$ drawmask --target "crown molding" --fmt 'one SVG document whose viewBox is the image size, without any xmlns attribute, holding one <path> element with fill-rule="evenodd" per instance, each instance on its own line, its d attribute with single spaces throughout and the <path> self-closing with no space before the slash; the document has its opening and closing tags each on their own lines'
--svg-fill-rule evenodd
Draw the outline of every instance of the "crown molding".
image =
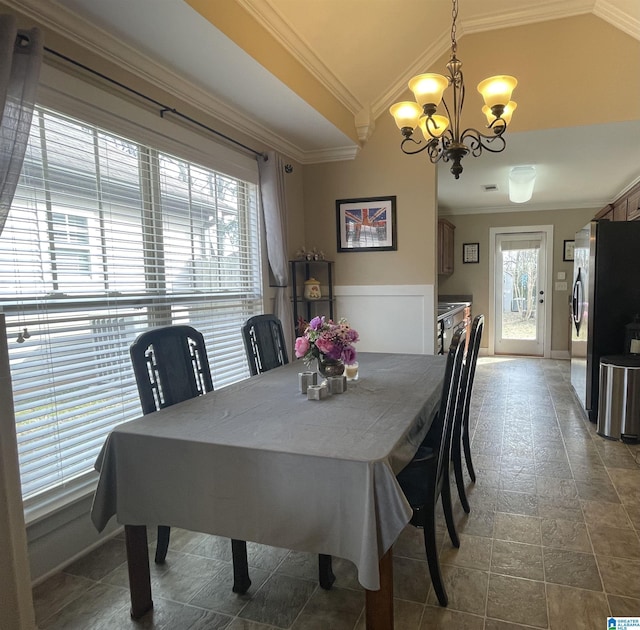
<svg viewBox="0 0 640 630">
<path fill-rule="evenodd" d="M 579 203 L 573 202 L 561 204 L 553 203 L 539 204 L 533 203 L 517 204 L 505 206 L 496 206 L 480 208 L 439 208 L 438 212 L 439 216 L 477 215 L 480 214 L 505 213 L 538 212 L 536 211 L 554 211 L 573 210 L 592 209 L 594 213 L 611 202 L 605 201 Z"/>
<path fill-rule="evenodd" d="M 635 39 L 640 41 L 640 20 L 630 15 L 623 12 L 606 0 L 596 0 L 594 10 L 594 14 L 615 27 L 629 35 Z"/>
<path fill-rule="evenodd" d="M 518 11 L 511 11 L 507 14 L 466 20 L 461 18 L 457 28 L 457 35 L 459 40 L 466 34 L 471 34 L 578 16 L 591 13 L 640 41 L 640 21 L 621 11 L 607 0 L 570 0 L 561 2 L 547 0 L 547 2 L 537 4 Z M 386 112 L 389 106 L 398 100 L 399 96 L 405 92 L 410 78 L 425 71 L 450 48 L 450 38 L 447 33 L 431 44 L 425 51 L 386 91 L 373 101 L 371 109 L 374 120 Z"/>
<path fill-rule="evenodd" d="M 383 94 L 372 103 L 371 110 L 374 120 L 378 118 L 381 114 L 386 113 L 388 109 L 408 88 L 408 81 L 414 76 L 426 72 L 429 67 L 443 54 L 450 49 L 450 35 L 446 34 L 441 36 L 432 42 L 422 55 L 418 57 Z"/>
<path fill-rule="evenodd" d="M 241 6 L 259 23 L 311 74 L 355 116 L 363 109 L 363 105 L 331 71 L 313 51 L 305 40 L 298 35 L 294 29 L 275 8 L 269 0 L 235 0 Z"/>
<path fill-rule="evenodd" d="M 360 146 L 354 145 L 315 151 L 305 153 L 298 161 L 303 164 L 312 164 L 351 160 L 355 159 L 360 151 Z"/>
<path fill-rule="evenodd" d="M 125 42 L 76 15 L 54 2 L 43 2 L 39 0 L 2 0 L 5 5 L 100 56 L 116 66 L 160 88 L 171 95 L 207 114 L 212 116 L 262 145 L 273 148 L 292 159 L 303 162 L 307 153 L 302 149 L 221 101 L 197 85 L 151 59 Z"/>
<path fill-rule="evenodd" d="M 571 0 L 567 2 L 559 3 L 554 0 L 551 4 L 536 6 L 496 17 L 490 17 L 462 20 L 457 25 L 457 35 L 458 41 L 466 34 L 470 34 L 533 23 L 568 17 L 590 12 L 593 2 L 582 0 Z M 434 41 L 430 45 L 384 93 L 372 103 L 372 112 L 375 119 L 386 111 L 407 89 L 407 83 L 414 76 L 424 72 L 438 59 L 450 49 L 450 36 L 447 32 Z"/>
<path fill-rule="evenodd" d="M 566 18 L 594 12 L 594 0 L 565 0 L 561 2 L 554 0 L 543 2 L 534 3 L 520 10 L 508 12 L 504 14 L 472 19 L 461 18 L 461 23 L 465 33 L 470 34 L 487 31 L 520 26 L 541 22 Z"/>
</svg>

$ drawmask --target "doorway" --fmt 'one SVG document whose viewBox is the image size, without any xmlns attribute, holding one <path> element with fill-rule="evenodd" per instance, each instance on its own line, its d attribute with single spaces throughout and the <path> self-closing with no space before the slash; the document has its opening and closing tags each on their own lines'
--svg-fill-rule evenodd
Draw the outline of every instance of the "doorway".
<svg viewBox="0 0 640 630">
<path fill-rule="evenodd" d="M 492 251 L 492 307 L 494 324 L 492 328 L 493 354 L 499 354 L 550 357 L 551 299 L 549 288 L 551 284 L 553 229 L 551 225 L 513 228 L 492 228 L 490 236 Z"/>
</svg>

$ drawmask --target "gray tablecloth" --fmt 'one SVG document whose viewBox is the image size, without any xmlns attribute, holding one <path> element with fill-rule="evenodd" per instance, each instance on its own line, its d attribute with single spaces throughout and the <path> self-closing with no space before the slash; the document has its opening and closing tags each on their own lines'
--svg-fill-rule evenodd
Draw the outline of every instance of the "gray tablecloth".
<svg viewBox="0 0 640 630">
<path fill-rule="evenodd" d="M 321 401 L 309 401 L 298 390 L 297 372 L 306 368 L 299 361 L 121 425 L 109 434 L 95 467 L 101 472 L 91 514 L 95 527 L 100 531 L 115 514 L 119 523 L 131 525 L 167 525 L 286 548 L 348 558 L 357 565 L 360 584 L 373 591 L 379 588 L 378 562 L 409 520 L 412 512 L 394 477 L 409 462 L 426 433 L 439 403 L 446 359 L 434 356 L 360 353 L 360 380 L 349 384 L 348 391 Z"/>
</svg>

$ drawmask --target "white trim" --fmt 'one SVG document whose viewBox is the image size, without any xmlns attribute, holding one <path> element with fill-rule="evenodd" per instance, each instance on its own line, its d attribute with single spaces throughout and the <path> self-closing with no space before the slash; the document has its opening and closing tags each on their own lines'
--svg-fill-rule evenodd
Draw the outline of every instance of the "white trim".
<svg viewBox="0 0 640 630">
<path fill-rule="evenodd" d="M 506 206 L 471 207 L 439 208 L 439 215 L 443 216 L 466 215 L 510 213 L 515 214 L 525 212 L 572 210 L 577 209 L 593 209 L 595 213 L 600 209 L 613 201 L 612 199 L 603 200 L 599 201 L 586 203 L 569 202 L 563 203 L 537 203 L 514 204 Z M 632 182 L 621 194 L 634 186 Z M 621 195 L 616 195 L 616 199 Z"/>
<path fill-rule="evenodd" d="M 361 285 L 347 286 L 343 285 L 333 288 L 336 299 L 336 311 L 339 317 L 345 317 L 360 334 L 360 341 L 357 346 L 358 351 L 434 354 L 435 341 L 436 308 L 435 285 Z"/>
<path fill-rule="evenodd" d="M 97 472 L 92 471 L 65 484 L 63 490 L 59 485 L 46 492 L 35 495 L 24 501 L 25 524 L 31 526 L 44 520 L 56 512 L 65 509 L 70 505 L 93 495 L 97 486 L 98 478 Z"/>
<path fill-rule="evenodd" d="M 84 557 L 92 551 L 105 544 L 106 541 L 116 537 L 124 531 L 124 526 L 119 526 L 118 528 L 106 535 L 102 536 L 97 540 L 77 553 L 65 559 L 64 562 L 60 563 L 32 581 L 32 588 L 37 586 L 57 574 L 76 561 Z"/>
<path fill-rule="evenodd" d="M 355 116 L 364 106 L 323 62 L 315 53 L 305 40 L 300 37 L 292 25 L 290 25 L 271 2 L 263 0 L 235 0 L 271 35 L 314 77 Z"/>
<path fill-rule="evenodd" d="M 637 40 L 640 40 L 640 20 L 627 13 L 624 12 L 607 0 L 595 0 L 595 4 L 593 10 L 594 15 L 604 20 L 613 26 L 624 32 Z"/>
<path fill-rule="evenodd" d="M 491 356 L 495 354 L 495 258 L 496 238 L 498 234 L 514 234 L 522 232 L 544 232 L 546 236 L 546 247 L 545 310 L 543 358 L 551 358 L 552 311 L 553 263 L 553 225 L 540 225 L 533 226 L 493 227 L 489 229 L 489 299 L 490 319 L 494 324 L 488 327 L 488 351 Z"/>
</svg>

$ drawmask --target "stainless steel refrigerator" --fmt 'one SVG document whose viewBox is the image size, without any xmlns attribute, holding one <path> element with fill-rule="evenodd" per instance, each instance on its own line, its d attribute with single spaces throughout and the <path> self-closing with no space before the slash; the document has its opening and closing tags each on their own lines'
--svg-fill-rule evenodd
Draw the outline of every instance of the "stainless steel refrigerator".
<svg viewBox="0 0 640 630">
<path fill-rule="evenodd" d="M 591 422 L 597 422 L 600 356 L 617 355 L 624 353 L 625 326 L 634 320 L 634 315 L 640 314 L 640 221 L 625 222 L 593 221 L 576 234 L 575 240 L 572 303 L 571 378 L 572 386 Z"/>
</svg>

